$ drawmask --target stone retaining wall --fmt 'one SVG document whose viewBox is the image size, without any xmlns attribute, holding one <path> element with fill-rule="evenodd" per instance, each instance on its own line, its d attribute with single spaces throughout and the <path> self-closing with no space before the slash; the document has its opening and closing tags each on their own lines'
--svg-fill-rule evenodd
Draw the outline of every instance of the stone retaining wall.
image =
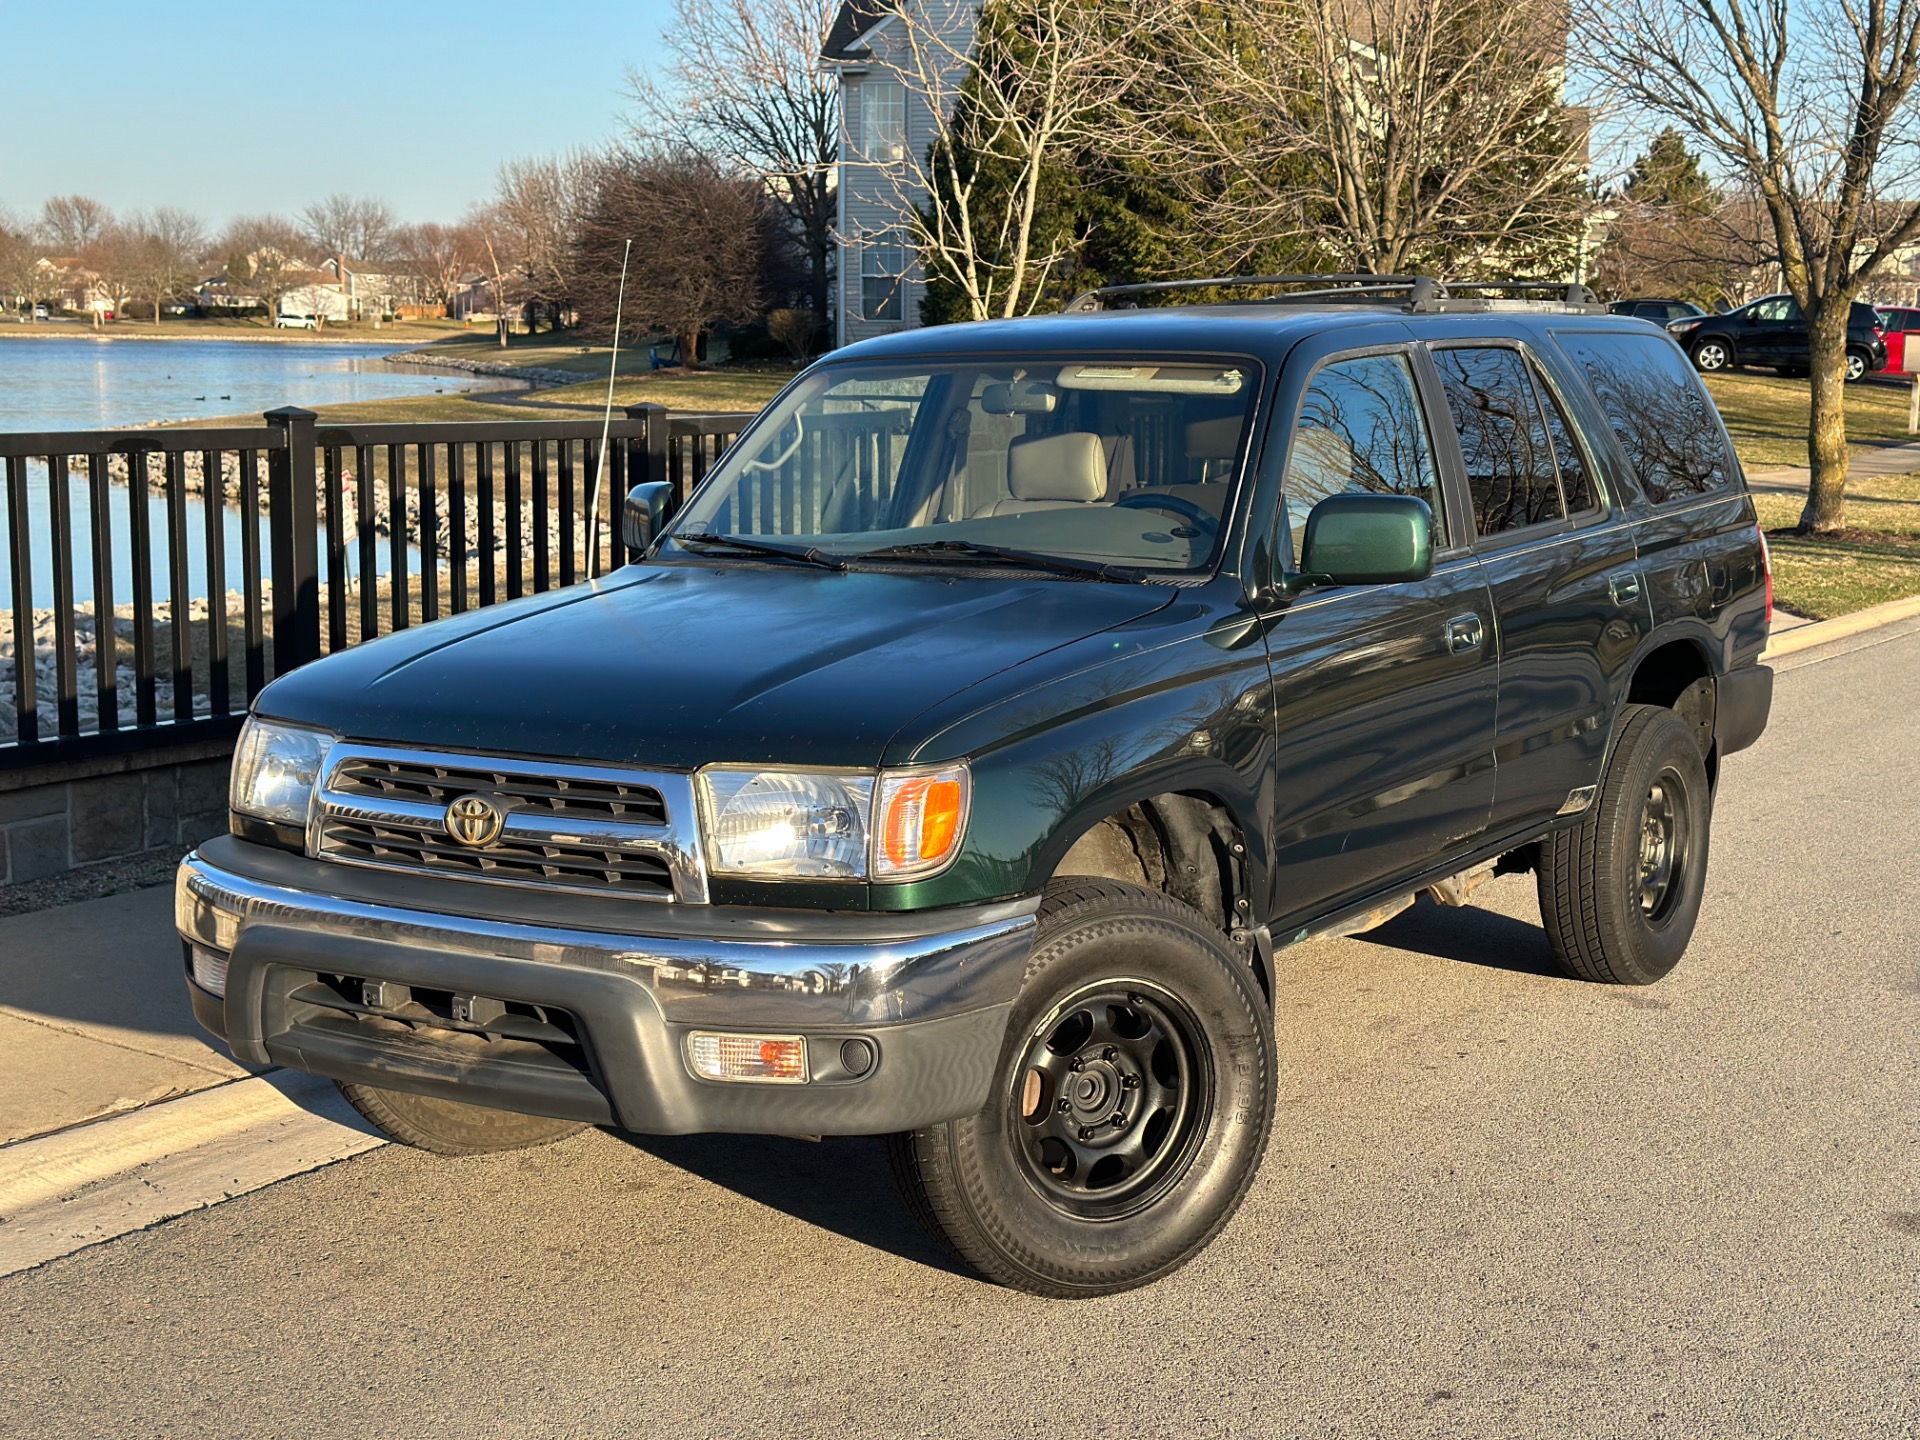
<svg viewBox="0 0 1920 1440">
<path fill-rule="evenodd" d="M 23 788 L 0 789 L 0 886 L 19 884 L 164 845 L 191 845 L 227 831 L 226 805 L 230 755 L 211 745 L 173 756 L 149 753 L 71 766 L 64 775 Z"/>
</svg>

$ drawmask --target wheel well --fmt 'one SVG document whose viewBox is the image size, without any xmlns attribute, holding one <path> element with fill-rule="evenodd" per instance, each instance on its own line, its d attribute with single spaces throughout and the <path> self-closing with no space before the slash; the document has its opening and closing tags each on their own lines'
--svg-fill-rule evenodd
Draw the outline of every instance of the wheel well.
<svg viewBox="0 0 1920 1440">
<path fill-rule="evenodd" d="M 1098 821 L 1080 836 L 1055 867 L 1055 876 L 1077 875 L 1113 879 L 1157 889 L 1193 907 L 1244 947 L 1270 997 L 1270 983 L 1251 933 L 1251 898 L 1248 892 L 1245 841 L 1229 810 L 1211 796 L 1167 793 L 1139 801 Z"/>
<path fill-rule="evenodd" d="M 1654 705 L 1672 709 L 1692 725 L 1711 778 L 1716 767 L 1714 751 L 1716 693 L 1712 669 L 1703 651 L 1691 641 L 1674 641 L 1657 648 L 1642 659 L 1634 671 L 1627 697 L 1628 703 Z"/>
</svg>

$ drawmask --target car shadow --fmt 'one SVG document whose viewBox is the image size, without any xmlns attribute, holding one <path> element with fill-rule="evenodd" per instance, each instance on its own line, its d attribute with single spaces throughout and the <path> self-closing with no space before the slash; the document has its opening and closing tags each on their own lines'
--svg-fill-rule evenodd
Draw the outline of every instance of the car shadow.
<svg viewBox="0 0 1920 1440">
<path fill-rule="evenodd" d="M 1369 944 L 1543 978 L 1566 979 L 1556 962 L 1542 928 L 1484 908 L 1442 906 L 1423 895 L 1414 905 L 1378 927 L 1350 938 Z"/>
<path fill-rule="evenodd" d="M 750 1200 L 847 1239 L 950 1274 L 973 1277 L 918 1226 L 895 1187 L 878 1138 L 836 1137 L 816 1142 L 784 1137 L 720 1134 L 653 1136 L 607 1131 L 634 1148 Z"/>
</svg>

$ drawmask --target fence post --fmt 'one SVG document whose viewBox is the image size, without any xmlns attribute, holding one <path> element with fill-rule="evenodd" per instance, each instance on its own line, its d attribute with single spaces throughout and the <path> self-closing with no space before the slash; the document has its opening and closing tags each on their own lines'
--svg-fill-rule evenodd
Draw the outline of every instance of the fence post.
<svg viewBox="0 0 1920 1440">
<path fill-rule="evenodd" d="M 630 420 L 640 422 L 644 427 L 639 444 L 639 463 L 629 480 L 629 485 L 660 480 L 669 480 L 670 413 L 666 406 L 651 403 L 628 406 L 625 413 Z"/>
<path fill-rule="evenodd" d="M 272 624 L 276 676 L 321 656 L 318 559 L 317 468 L 315 433 L 317 415 L 295 406 L 265 412 L 265 421 L 283 432 L 284 445 L 269 452 L 269 526 L 272 575 Z"/>
</svg>

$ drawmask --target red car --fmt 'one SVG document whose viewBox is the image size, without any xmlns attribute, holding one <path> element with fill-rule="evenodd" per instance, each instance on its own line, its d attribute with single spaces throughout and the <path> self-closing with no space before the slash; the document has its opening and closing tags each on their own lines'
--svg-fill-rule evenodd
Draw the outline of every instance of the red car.
<svg viewBox="0 0 1920 1440">
<path fill-rule="evenodd" d="M 1905 333 L 1920 331 L 1920 308 L 1908 307 L 1877 307 L 1883 328 L 1888 353 L 1887 372 L 1896 373 L 1907 371 L 1904 354 Z M 1916 362 L 1920 362 L 1920 351 L 1916 351 Z"/>
</svg>

